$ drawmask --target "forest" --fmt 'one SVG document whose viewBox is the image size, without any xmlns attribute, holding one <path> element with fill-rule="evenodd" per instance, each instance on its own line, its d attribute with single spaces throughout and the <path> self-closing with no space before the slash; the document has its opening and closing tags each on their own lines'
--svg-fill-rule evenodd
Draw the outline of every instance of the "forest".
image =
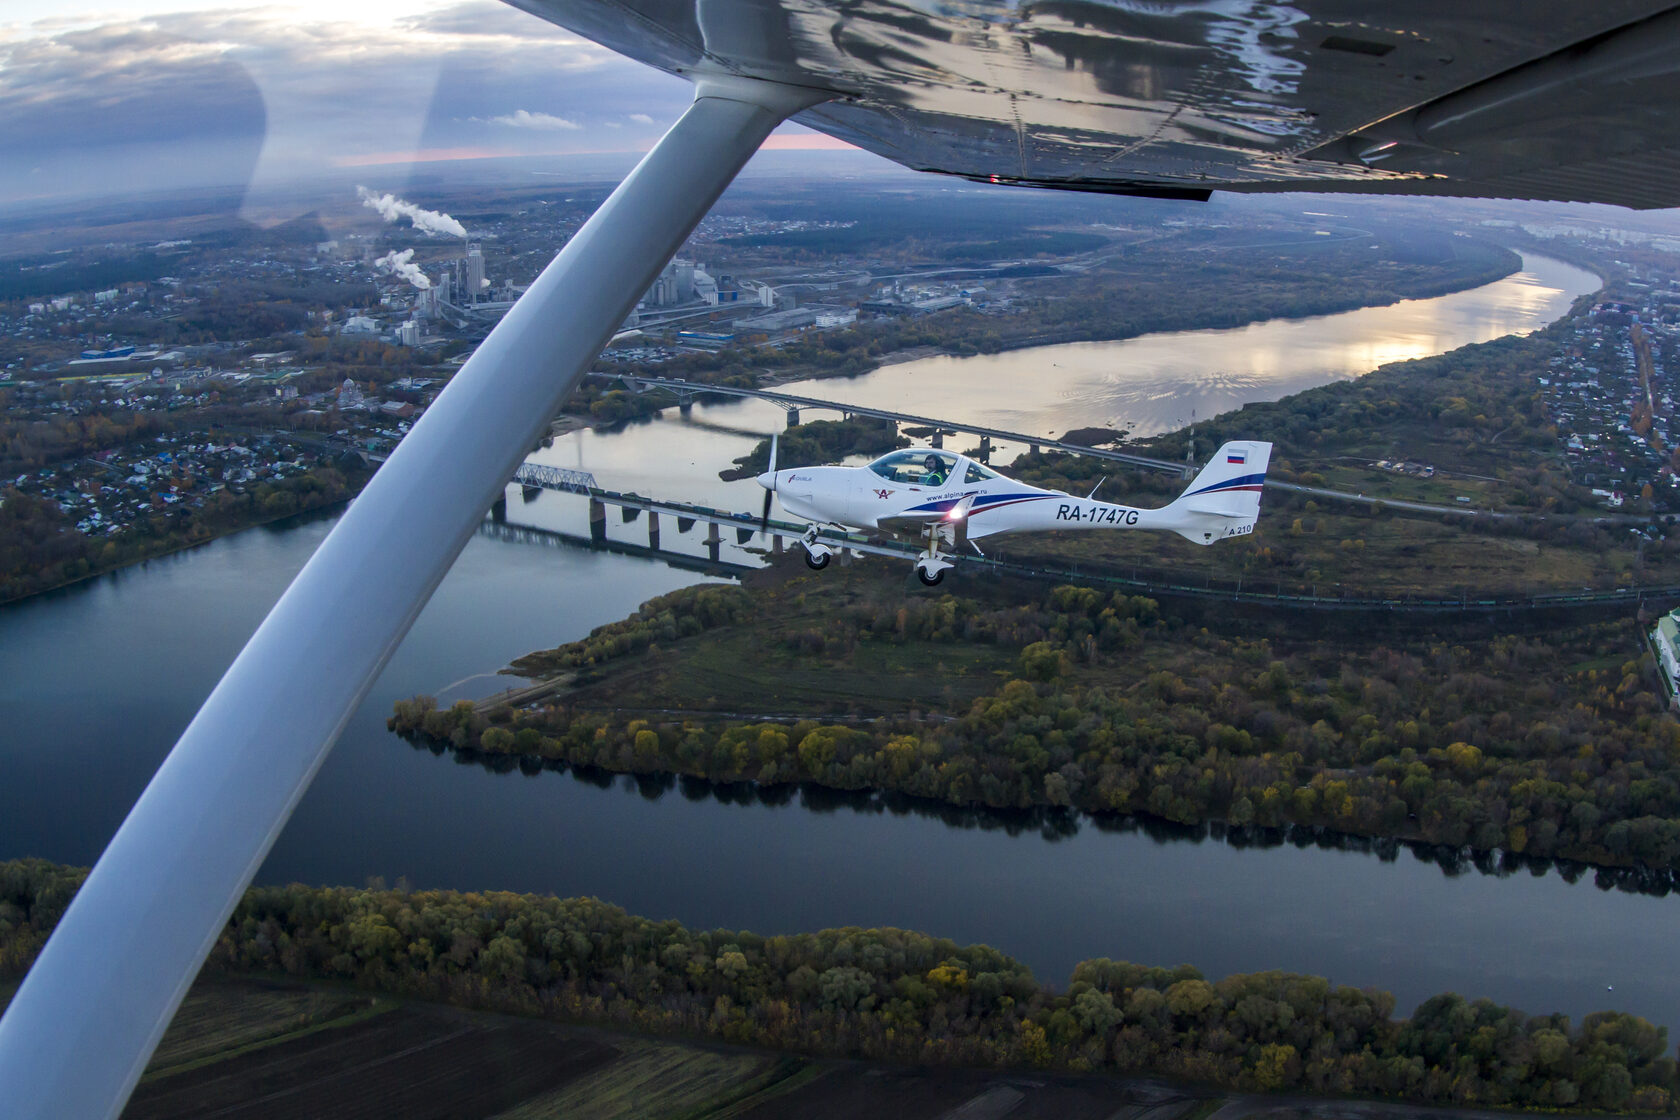
<svg viewBox="0 0 1680 1120">
<path fill-rule="evenodd" d="M 1064 991 L 1037 981 L 1022 964 L 986 946 L 966 946 L 904 930 L 847 928 L 770 938 L 743 931 L 692 931 L 675 922 L 641 919 L 600 901 L 513 894 L 291 886 L 248 890 L 209 955 L 208 970 L 350 983 L 375 991 L 496 1011 L 823 1055 L 923 1064 L 1163 1075 L 1241 1090 L 1372 1096 L 1463 1105 L 1654 1112 L 1668 1110 L 1679 1087 L 1664 1028 L 1624 1013 L 1597 1011 L 1573 1025 L 1565 1015 L 1535 1014 L 1448 993 L 1427 1000 L 1407 1019 L 1397 1019 L 1391 994 L 1278 971 L 1206 979 L 1193 967 L 1161 968 L 1097 958 L 1077 964 Z M 86 874 L 34 859 L 0 863 L 0 983 L 22 975 Z"/>
<path fill-rule="evenodd" d="M 890 791 L 933 802 L 1000 809 L 1046 806 L 1258 828 L 1305 824 L 1342 833 L 1637 869 L 1670 883 L 1680 872 L 1680 724 L 1666 713 L 1637 619 L 1520 626 L 1354 624 L 1305 632 L 1286 617 L 1210 620 L 1147 598 L 1070 586 L 990 585 L 984 595 L 916 595 L 871 562 L 819 575 L 790 574 L 792 563 L 749 588 L 695 587 L 665 595 L 579 641 L 515 661 L 512 673 L 558 683 L 550 698 L 526 708 L 434 704 L 427 696 L 397 703 L 389 725 L 403 735 L 478 755 L 534 757 L 603 771 L 689 775 L 713 781 Z M 725 710 L 793 713 L 773 722 L 711 715 Z"/>
</svg>

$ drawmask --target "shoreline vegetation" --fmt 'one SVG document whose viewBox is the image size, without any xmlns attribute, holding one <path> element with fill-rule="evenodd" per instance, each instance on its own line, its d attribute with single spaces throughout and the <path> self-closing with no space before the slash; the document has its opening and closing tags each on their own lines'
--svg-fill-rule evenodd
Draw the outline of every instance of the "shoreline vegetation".
<svg viewBox="0 0 1680 1120">
<path fill-rule="evenodd" d="M 1664 1112 L 1680 1089 L 1664 1029 L 1618 1011 L 1589 1013 L 1577 1026 L 1563 1015 L 1533 1015 L 1448 993 L 1425 1000 L 1408 1019 L 1395 1019 L 1393 996 L 1284 972 L 1237 974 L 1210 982 L 1192 967 L 1152 968 L 1099 958 L 1077 964 L 1064 991 L 1037 981 L 1023 965 L 993 950 L 900 930 L 848 928 L 772 937 L 638 918 L 603 902 L 506 893 L 291 887 L 251 888 L 238 906 L 207 959 L 208 975 L 282 975 L 482 1010 L 808 1054 L 932 1066 L 1160 1075 L 1235 1090 L 1385 1098 L 1420 1103 L 1623 1112 Z M 86 875 L 85 871 L 27 859 L 0 863 L 0 985 L 22 976 Z"/>
</svg>

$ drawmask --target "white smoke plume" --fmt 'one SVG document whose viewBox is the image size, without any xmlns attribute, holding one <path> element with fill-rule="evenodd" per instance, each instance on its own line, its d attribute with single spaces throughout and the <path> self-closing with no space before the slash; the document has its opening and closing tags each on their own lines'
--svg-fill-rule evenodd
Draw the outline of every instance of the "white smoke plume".
<svg viewBox="0 0 1680 1120">
<path fill-rule="evenodd" d="M 467 231 L 459 222 L 447 214 L 425 209 L 387 193 L 382 194 L 371 191 L 360 185 L 356 191 L 365 205 L 377 211 L 387 222 L 395 222 L 406 216 L 416 229 L 463 238 L 467 238 Z"/>
<path fill-rule="evenodd" d="M 407 281 L 417 289 L 425 290 L 431 288 L 432 284 L 418 266 L 412 263 L 413 249 L 399 251 L 392 251 L 374 262 L 376 266 Z"/>
</svg>

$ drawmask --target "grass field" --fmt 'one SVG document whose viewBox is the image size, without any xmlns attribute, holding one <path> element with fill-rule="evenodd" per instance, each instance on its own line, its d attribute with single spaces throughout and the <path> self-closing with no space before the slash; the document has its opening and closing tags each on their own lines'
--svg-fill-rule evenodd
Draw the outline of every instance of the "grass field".
<svg viewBox="0 0 1680 1120">
<path fill-rule="evenodd" d="M 918 642 L 871 643 L 866 656 L 845 656 L 837 649 L 814 653 L 799 643 L 810 636 L 832 637 L 835 610 L 855 610 L 891 618 L 910 593 L 904 584 L 872 565 L 867 576 L 849 575 L 854 569 L 842 566 L 815 578 L 808 586 L 823 593 L 807 597 L 797 583 L 777 594 L 777 610 L 759 626 L 716 629 L 685 640 L 673 649 L 651 649 L 637 658 L 616 662 L 607 680 L 578 686 L 563 697 L 567 704 L 583 708 L 710 711 L 744 714 L 858 715 L 901 713 L 909 706 L 934 703 L 956 710 L 998 688 L 998 673 L 1014 665 L 1015 652 L 992 645 Z M 796 580 L 808 578 L 802 567 L 789 566 Z"/>
<path fill-rule="evenodd" d="M 379 1009 L 378 1002 L 366 996 L 283 988 L 267 990 L 255 987 L 200 986 L 188 994 L 159 1046 L 145 1076 L 150 1079 L 179 1072 L 248 1051 L 267 1042 L 273 1042 L 332 1025 L 347 1025 Z"/>
</svg>

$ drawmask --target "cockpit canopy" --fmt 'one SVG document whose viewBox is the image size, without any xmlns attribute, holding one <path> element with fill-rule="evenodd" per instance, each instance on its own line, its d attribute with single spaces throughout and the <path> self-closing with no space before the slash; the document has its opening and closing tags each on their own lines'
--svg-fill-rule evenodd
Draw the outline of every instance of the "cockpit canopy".
<svg viewBox="0 0 1680 1120">
<path fill-rule="evenodd" d="M 998 476 L 984 466 L 946 451 L 922 448 L 895 451 L 881 457 L 869 464 L 869 469 L 884 479 L 898 484 L 924 486 L 942 486 L 956 481 L 966 485 L 972 485 Z M 965 464 L 961 480 L 953 480 L 953 474 L 960 464 Z"/>
</svg>

